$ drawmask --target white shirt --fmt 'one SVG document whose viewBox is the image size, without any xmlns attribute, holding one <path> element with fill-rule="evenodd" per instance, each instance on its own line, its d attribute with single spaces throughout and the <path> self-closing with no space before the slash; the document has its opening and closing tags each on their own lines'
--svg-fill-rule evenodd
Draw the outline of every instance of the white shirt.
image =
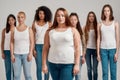
<svg viewBox="0 0 120 80">
<path fill-rule="evenodd" d="M 104 49 L 111 49 L 116 48 L 116 43 L 115 30 L 115 26 L 114 22 L 115 24 L 114 20 L 111 25 L 107 26 L 102 23 L 101 30 L 101 48 Z"/>
<path fill-rule="evenodd" d="M 4 46 L 4 50 L 10 50 L 10 41 L 11 31 L 8 32 L 10 33 L 6 33 L 5 31 L 5 39 Z"/>
<path fill-rule="evenodd" d="M 39 25 L 35 22 L 36 35 L 36 44 L 44 44 L 44 37 L 46 32 L 49 27 L 48 21 L 45 25 L 41 26 Z"/>
<path fill-rule="evenodd" d="M 29 28 L 28 28 L 25 30 L 21 32 L 19 31 L 15 28 L 14 35 L 14 53 L 17 54 L 28 54 L 29 52 L 30 45 L 29 32 Z"/>
<path fill-rule="evenodd" d="M 92 49 L 96 49 L 96 45 L 95 36 L 95 31 L 90 29 L 88 38 L 87 47 L 87 48 Z"/>
<path fill-rule="evenodd" d="M 67 64 L 74 63 L 74 48 L 73 35 L 72 30 L 73 29 L 69 28 L 67 30 L 63 32 L 59 32 L 54 29 L 49 32 L 50 43 L 50 47 L 48 57 L 48 61 L 52 62 L 53 63 L 58 63 Z"/>
</svg>

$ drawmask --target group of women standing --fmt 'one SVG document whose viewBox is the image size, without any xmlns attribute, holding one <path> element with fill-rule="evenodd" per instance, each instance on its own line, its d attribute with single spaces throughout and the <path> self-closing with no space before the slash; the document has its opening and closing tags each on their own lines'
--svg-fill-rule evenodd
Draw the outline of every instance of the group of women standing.
<svg viewBox="0 0 120 80">
<path fill-rule="evenodd" d="M 22 65 L 23 67 L 24 74 L 25 76 L 25 80 L 32 80 L 31 75 L 31 69 L 32 55 L 34 56 L 36 63 L 36 68 L 37 80 L 42 80 L 42 71 L 44 74 L 44 80 L 49 80 L 49 71 L 53 80 L 73 80 L 73 79 L 75 75 L 75 80 L 80 80 L 81 76 L 81 69 L 82 65 L 86 62 L 87 66 L 87 70 L 88 80 L 98 80 L 98 73 L 97 66 L 98 68 L 98 63 L 101 59 L 102 67 L 102 74 L 103 80 L 108 80 L 108 69 L 110 65 L 110 70 L 111 80 L 117 80 L 117 76 L 116 78 L 117 72 L 116 73 L 117 65 L 118 53 L 119 45 L 119 24 L 114 19 L 112 8 L 109 4 L 107 4 L 103 6 L 101 17 L 102 21 L 99 23 L 97 23 L 97 19 L 95 13 L 92 11 L 89 12 L 87 18 L 84 28 L 81 27 L 79 19 L 77 13 L 71 13 L 69 16 L 67 10 L 64 8 L 58 8 L 55 13 L 53 24 L 52 23 L 52 14 L 49 8 L 45 6 L 41 6 L 37 9 L 35 14 L 33 23 L 32 28 L 28 27 L 25 23 L 26 15 L 23 11 L 20 11 L 17 16 L 18 24 L 16 27 L 16 18 L 11 14 L 8 16 L 5 29 L 3 29 L 2 36 L 1 48 L 2 54 L 2 58 L 5 60 L 6 78 L 8 80 L 20 80 L 21 68 Z"/>
</svg>

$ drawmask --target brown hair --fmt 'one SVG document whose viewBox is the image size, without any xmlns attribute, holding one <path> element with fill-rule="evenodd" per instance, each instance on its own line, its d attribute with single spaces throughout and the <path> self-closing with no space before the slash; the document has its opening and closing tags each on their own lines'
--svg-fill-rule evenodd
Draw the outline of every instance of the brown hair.
<svg viewBox="0 0 120 80">
<path fill-rule="evenodd" d="M 63 11 L 65 15 L 65 24 L 66 26 L 70 26 L 70 23 L 68 13 L 66 9 L 62 8 L 58 8 L 55 13 L 53 24 L 51 28 L 49 29 L 55 29 L 58 25 L 57 19 L 56 19 L 58 11 Z"/>
<path fill-rule="evenodd" d="M 89 39 L 89 34 L 88 34 L 90 30 L 90 24 L 89 15 L 92 14 L 94 15 L 94 19 L 93 23 L 95 34 L 95 38 L 97 43 L 97 19 L 95 13 L 92 11 L 91 10 L 88 14 L 86 23 L 85 28 L 85 32 L 84 30 L 85 34 L 85 39 L 86 45 Z"/>
<path fill-rule="evenodd" d="M 78 16 L 77 13 L 72 13 L 70 14 L 69 18 L 73 16 L 76 16 L 76 17 L 78 21 L 76 25 L 76 28 L 77 29 L 81 37 L 83 35 L 83 32 L 80 24 L 79 18 Z M 81 38 L 82 38 L 82 37 Z"/>
<path fill-rule="evenodd" d="M 106 18 L 106 16 L 104 14 L 104 10 L 107 6 L 110 10 L 110 15 L 109 19 L 110 21 L 114 20 L 113 11 L 111 5 L 107 4 L 103 6 L 101 16 L 101 20 L 105 20 Z"/>
</svg>

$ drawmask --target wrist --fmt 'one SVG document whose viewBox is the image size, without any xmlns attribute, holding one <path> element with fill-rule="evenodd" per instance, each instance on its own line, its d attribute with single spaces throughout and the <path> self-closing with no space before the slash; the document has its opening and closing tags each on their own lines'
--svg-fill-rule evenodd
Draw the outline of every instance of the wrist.
<svg viewBox="0 0 120 80">
<path fill-rule="evenodd" d="M 11 57 L 15 55 L 13 54 L 11 54 Z"/>
</svg>

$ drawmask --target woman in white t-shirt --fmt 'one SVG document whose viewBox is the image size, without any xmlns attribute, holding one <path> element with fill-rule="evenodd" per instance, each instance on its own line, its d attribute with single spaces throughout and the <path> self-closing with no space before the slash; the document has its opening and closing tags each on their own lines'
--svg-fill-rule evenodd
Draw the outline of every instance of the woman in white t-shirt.
<svg viewBox="0 0 120 80">
<path fill-rule="evenodd" d="M 32 57 L 34 45 L 34 40 L 33 33 L 32 29 L 27 26 L 26 26 L 25 22 L 26 16 L 24 12 L 22 11 L 20 11 L 17 16 L 18 20 L 18 24 L 19 23 L 17 27 L 13 30 L 12 29 L 11 36 L 11 41 L 10 46 L 11 50 L 10 48 L 11 52 L 11 59 L 13 64 L 14 74 L 14 80 L 20 80 L 20 78 L 22 67 L 23 65 L 23 71 L 25 76 L 25 80 L 32 80 L 31 73 L 31 69 Z"/>
<path fill-rule="evenodd" d="M 114 21 L 113 11 L 111 5 L 107 4 L 105 4 L 102 9 L 101 18 L 102 20 L 103 21 L 98 24 L 98 32 L 97 47 L 98 61 L 102 60 L 101 61 L 102 65 L 102 76 L 103 80 L 108 80 L 109 70 L 110 68 L 110 74 L 111 78 L 110 76 L 111 79 L 109 80 L 117 80 L 117 64 L 119 48 L 119 26 L 118 22 Z"/>
<path fill-rule="evenodd" d="M 42 58 L 43 62 L 42 60 L 42 69 L 44 73 L 47 73 L 48 71 L 47 60 L 48 58 L 49 67 L 52 79 L 53 80 L 73 80 L 74 75 L 76 75 L 79 71 L 80 52 L 80 36 L 78 32 L 75 28 L 73 28 L 70 26 L 69 17 L 67 12 L 66 9 L 62 8 L 58 8 L 55 14 L 53 25 L 46 33 L 45 36 L 43 49 Z"/>
<path fill-rule="evenodd" d="M 84 28 L 85 37 L 86 47 L 86 53 L 85 57 L 86 57 L 87 71 L 88 80 L 98 80 L 98 73 L 97 66 L 98 68 L 97 54 L 96 47 L 97 49 L 97 19 L 95 13 L 92 11 L 91 10 L 88 14 L 85 27 Z"/>
<path fill-rule="evenodd" d="M 36 65 L 37 80 L 42 80 L 42 51 L 44 43 L 44 39 L 45 33 L 50 26 L 51 26 L 52 14 L 50 9 L 46 6 L 40 6 L 36 11 L 33 24 L 32 28 L 34 33 L 35 41 L 35 47 L 33 56 L 35 57 Z M 44 80 L 49 80 L 49 72 L 44 75 Z"/>
<path fill-rule="evenodd" d="M 3 29 L 2 34 L 1 46 L 2 58 L 4 59 L 5 65 L 6 76 L 6 80 L 13 80 L 13 67 L 11 63 L 10 49 L 10 42 L 11 30 L 15 28 L 16 26 L 16 19 L 14 15 L 12 14 L 11 14 L 7 17 L 6 28 Z"/>
<path fill-rule="evenodd" d="M 77 14 L 78 13 L 71 13 L 69 17 L 71 25 L 73 26 L 71 27 L 75 27 L 78 31 L 79 32 L 81 41 L 80 46 L 80 52 L 81 50 L 80 55 L 80 65 L 79 69 L 80 69 L 79 73 L 75 76 L 75 80 L 81 80 L 81 67 L 83 63 L 84 65 L 85 61 L 85 43 L 84 36 L 81 25 L 80 24 L 79 18 Z"/>
</svg>

